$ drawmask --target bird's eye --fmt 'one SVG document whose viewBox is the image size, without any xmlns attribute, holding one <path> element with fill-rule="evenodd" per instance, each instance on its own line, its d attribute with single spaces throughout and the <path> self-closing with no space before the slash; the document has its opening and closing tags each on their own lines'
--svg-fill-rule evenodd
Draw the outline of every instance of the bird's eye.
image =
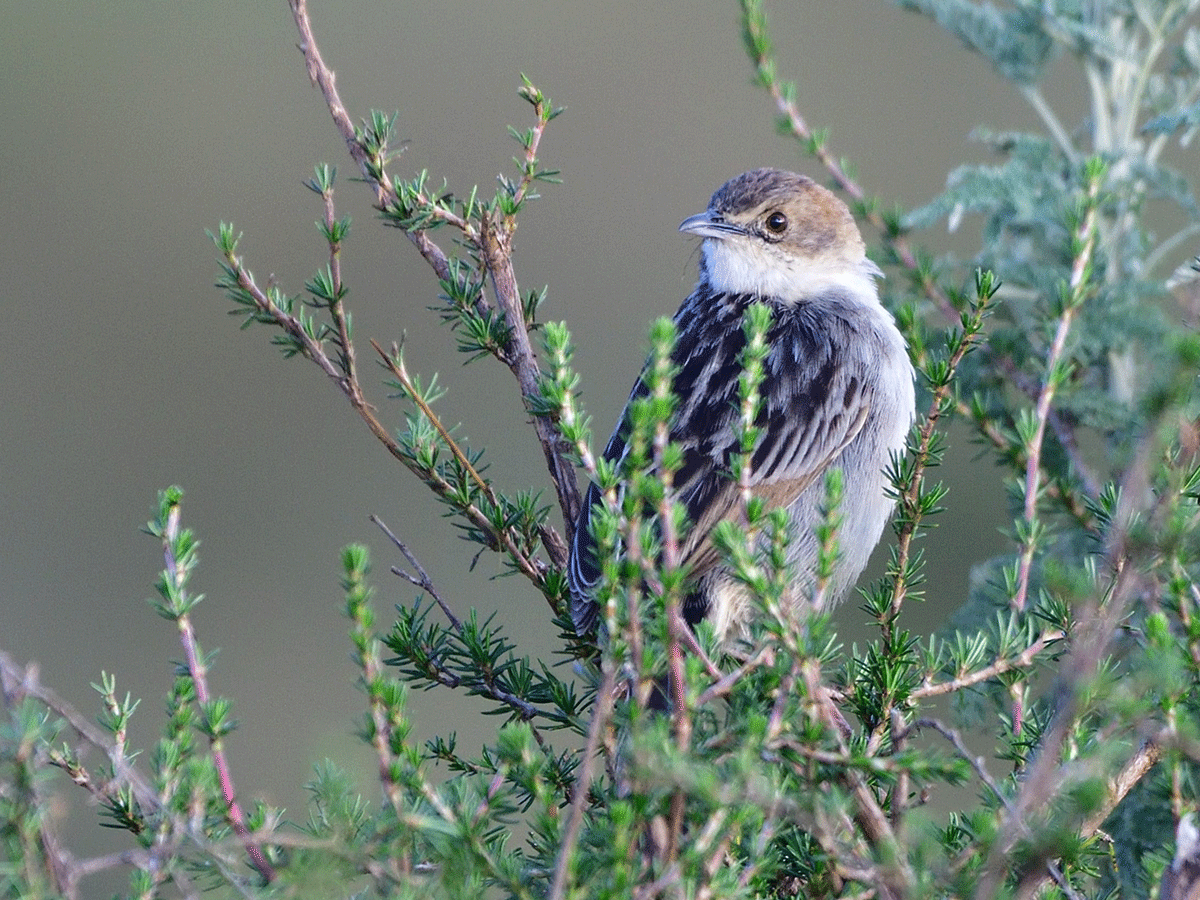
<svg viewBox="0 0 1200 900">
<path fill-rule="evenodd" d="M 781 212 L 776 211 L 770 214 L 765 221 L 766 228 L 772 233 L 776 235 L 780 235 L 787 229 L 788 223 L 788 218 Z"/>
</svg>

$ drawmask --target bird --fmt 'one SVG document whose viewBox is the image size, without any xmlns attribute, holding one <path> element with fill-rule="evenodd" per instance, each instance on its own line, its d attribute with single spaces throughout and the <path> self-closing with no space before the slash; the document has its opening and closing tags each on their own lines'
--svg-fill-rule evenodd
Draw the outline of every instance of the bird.
<svg viewBox="0 0 1200 900">
<path fill-rule="evenodd" d="M 1161 900 L 1200 900 L 1200 833 L 1194 812 L 1188 812 L 1181 817 L 1176 827 L 1176 851 L 1172 861 L 1165 869 L 1161 878 L 1159 896 Z"/>
<path fill-rule="evenodd" d="M 825 519 L 826 473 L 840 468 L 843 482 L 836 560 L 824 594 L 833 603 L 850 588 L 862 572 L 894 509 L 886 470 L 894 453 L 902 452 L 915 415 L 914 375 L 905 340 L 880 300 L 875 280 L 884 274 L 867 256 L 864 242 L 849 208 L 831 191 L 807 176 L 774 168 L 757 168 L 732 178 L 714 192 L 705 212 L 685 218 L 678 230 L 701 238 L 697 282 L 674 316 L 676 338 L 671 354 L 674 409 L 668 436 L 682 450 L 682 463 L 672 476 L 676 495 L 687 516 L 678 544 L 690 587 L 682 607 L 689 626 L 708 620 L 720 646 L 748 640 L 756 603 L 723 561 L 712 540 L 713 528 L 723 520 L 745 521 L 742 493 L 731 463 L 739 449 L 739 382 L 746 339 L 742 319 L 750 304 L 765 303 L 771 312 L 757 420 L 758 437 L 749 455 L 749 489 L 770 508 L 786 507 L 790 523 L 789 567 L 793 575 L 782 606 L 787 615 L 799 615 L 812 595 L 819 547 L 816 529 Z M 576 521 L 567 561 L 570 611 L 577 635 L 593 635 L 600 618 L 594 593 L 601 577 L 590 520 L 603 502 L 600 488 L 590 483 Z M 626 451 L 632 402 L 648 394 L 648 368 L 643 368 L 603 456 L 617 463 Z"/>
</svg>

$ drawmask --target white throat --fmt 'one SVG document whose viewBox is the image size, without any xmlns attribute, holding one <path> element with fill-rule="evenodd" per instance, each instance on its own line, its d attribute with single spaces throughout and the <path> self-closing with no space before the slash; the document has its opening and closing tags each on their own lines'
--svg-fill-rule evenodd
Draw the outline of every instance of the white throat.
<svg viewBox="0 0 1200 900">
<path fill-rule="evenodd" d="M 874 277 L 883 276 L 877 266 L 865 257 L 855 262 L 850 262 L 831 256 L 805 258 L 785 256 L 755 241 L 706 238 L 702 246 L 709 282 L 714 289 L 721 292 L 775 297 L 785 302 L 799 302 L 840 289 L 868 302 L 879 303 Z"/>
</svg>

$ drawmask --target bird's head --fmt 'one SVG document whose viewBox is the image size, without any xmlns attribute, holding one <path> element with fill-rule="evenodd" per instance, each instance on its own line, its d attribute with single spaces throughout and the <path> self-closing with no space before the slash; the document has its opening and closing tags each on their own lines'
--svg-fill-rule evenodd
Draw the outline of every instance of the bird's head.
<svg viewBox="0 0 1200 900">
<path fill-rule="evenodd" d="M 838 288 L 875 295 L 871 278 L 882 273 L 866 258 L 864 242 L 846 205 L 835 195 L 806 176 L 771 168 L 751 170 L 728 181 L 714 193 L 706 211 L 683 220 L 679 231 L 704 237 L 702 275 L 716 291 L 770 297 L 787 302 L 799 302 Z"/>
</svg>

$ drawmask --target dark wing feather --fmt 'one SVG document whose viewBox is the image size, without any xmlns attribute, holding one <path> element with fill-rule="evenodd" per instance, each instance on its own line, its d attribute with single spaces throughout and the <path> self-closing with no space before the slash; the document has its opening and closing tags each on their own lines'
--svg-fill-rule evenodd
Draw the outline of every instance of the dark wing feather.
<svg viewBox="0 0 1200 900">
<path fill-rule="evenodd" d="M 751 455 L 750 488 L 771 507 L 787 506 L 819 479 L 862 427 L 869 411 L 870 399 L 859 380 L 848 373 L 842 345 L 833 338 L 840 324 L 828 318 L 829 310 L 814 302 L 777 307 L 773 312 L 756 424 L 760 431 Z M 703 385 L 685 400 L 682 393 L 673 438 L 683 444 L 685 463 L 674 481 L 692 524 L 683 548 L 683 562 L 697 579 L 720 561 L 710 537 L 715 524 L 739 513 L 740 493 L 732 463 L 737 447 L 738 394 L 745 340 L 740 323 L 745 308 L 755 298 L 741 297 L 731 304 L 723 326 L 727 337 L 722 341 L 699 340 L 691 358 L 701 367 L 692 378 L 677 385 L 677 390 L 690 384 Z"/>
<path fill-rule="evenodd" d="M 602 504 L 602 495 L 596 484 L 590 483 L 585 495 L 572 540 L 568 565 L 568 577 L 570 596 L 570 613 L 577 634 L 583 635 L 592 631 L 596 626 L 599 608 L 591 597 L 602 573 L 595 559 L 592 531 L 592 510 Z M 642 377 L 638 377 L 631 392 L 617 427 L 608 441 L 603 456 L 606 461 L 617 461 L 624 455 L 629 427 L 629 408 L 635 400 L 648 394 L 648 389 Z"/>
<path fill-rule="evenodd" d="M 871 398 L 858 379 L 848 374 L 827 308 L 814 303 L 777 306 L 768 336 L 769 353 L 765 362 L 758 425 L 760 432 L 751 457 L 751 490 L 772 506 L 788 506 L 819 478 L 864 425 Z M 753 296 L 714 294 L 701 284 L 676 314 L 677 339 L 673 355 L 675 373 L 673 387 L 678 403 L 670 438 L 682 447 L 683 460 L 674 480 L 679 501 L 684 505 L 690 525 L 682 547 L 681 563 L 698 579 L 720 562 L 710 538 L 715 524 L 738 513 L 740 493 L 731 465 L 737 449 L 738 396 L 745 339 L 741 320 L 748 305 L 758 299 Z M 599 610 L 590 595 L 599 578 L 590 529 L 591 509 L 601 498 L 594 484 L 589 488 L 575 532 L 569 569 L 572 617 L 580 634 L 594 628 Z M 629 426 L 629 404 L 604 453 L 605 458 L 614 462 L 623 455 Z M 639 378 L 629 400 L 648 393 L 643 380 Z"/>
</svg>

